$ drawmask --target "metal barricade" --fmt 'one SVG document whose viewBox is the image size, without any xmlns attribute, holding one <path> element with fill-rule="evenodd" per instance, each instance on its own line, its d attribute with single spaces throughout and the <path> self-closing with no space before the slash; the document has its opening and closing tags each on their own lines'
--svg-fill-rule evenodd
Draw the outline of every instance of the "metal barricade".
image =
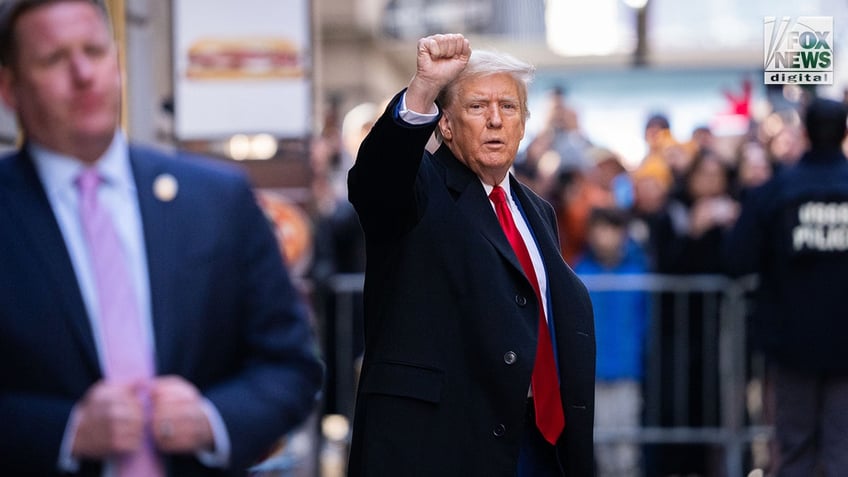
<svg viewBox="0 0 848 477">
<path fill-rule="evenodd" d="M 647 346 L 644 391 L 644 421 L 642 426 L 634 429 L 595 429 L 595 443 L 630 442 L 640 444 L 705 444 L 722 449 L 722 474 L 731 477 L 745 475 L 746 456 L 754 439 L 767 439 L 772 429 L 758 418 L 752 419 L 747 410 L 749 381 L 762 379 L 762 369 L 750 366 L 751 354 L 747 344 L 747 296 L 756 287 L 756 277 L 748 277 L 734 280 L 720 275 L 581 275 L 582 280 L 590 291 L 643 291 L 650 294 L 652 306 Z M 353 355 L 354 317 L 357 301 L 362 299 L 363 276 L 359 273 L 334 276 L 330 285 L 336 296 L 335 339 L 336 347 L 335 362 L 327 364 L 337 368 L 336 393 L 335 399 L 340 413 L 352 419 L 355 398 L 356 370 Z M 691 414 L 690 404 L 695 396 L 689 396 L 690 364 L 687 353 L 693 335 L 703 338 L 702 349 L 707 350 L 714 344 L 717 353 L 702 353 L 700 363 L 704 370 L 701 401 L 709 401 L 713 395 L 719 402 L 703 407 L 700 418 L 706 425 L 693 426 L 687 419 Z M 662 319 L 674 323 L 671 357 L 663 355 L 660 336 Z M 663 386 L 670 387 L 674 398 L 664 403 L 660 395 Z M 703 326 L 700 333 L 691 333 L 690 326 Z M 702 317 L 697 324 L 691 319 L 693 311 Z M 661 415 L 671 416 L 671 422 L 661 423 Z M 693 297 L 697 298 L 697 309 L 692 306 Z"/>
<path fill-rule="evenodd" d="M 356 380 L 357 372 L 354 355 L 354 335 L 359 331 L 354 329 L 355 318 L 354 313 L 363 307 L 357 307 L 357 300 L 361 301 L 364 284 L 364 274 L 336 274 L 330 281 L 330 287 L 336 296 L 336 311 L 335 322 L 336 338 L 335 363 L 327 363 L 336 366 L 336 400 L 338 412 L 352 420 L 354 408 Z"/>
<path fill-rule="evenodd" d="M 613 275 L 580 276 L 590 291 L 644 291 L 650 293 L 652 304 L 647 343 L 643 426 L 635 429 L 595 429 L 595 441 L 599 443 L 614 442 L 631 442 L 641 444 L 705 444 L 722 449 L 722 476 L 745 476 L 745 457 L 755 439 L 766 439 L 771 433 L 770 426 L 747 413 L 748 385 L 751 380 L 762 381 L 763 368 L 751 365 L 752 355 L 747 344 L 747 296 L 756 286 L 756 278 L 751 276 L 736 280 L 717 275 Z M 703 350 L 709 349 L 708 343 L 716 343 L 717 354 L 703 353 L 700 364 L 703 368 L 701 402 L 708 402 L 711 395 L 718 399 L 716 405 L 703 405 L 701 420 L 705 425 L 692 426 L 689 421 L 692 411 L 689 407 L 695 396 L 688 396 L 691 365 L 687 353 L 693 335 L 703 338 Z M 664 320 L 674 324 L 671 340 L 671 356 L 664 355 L 661 324 Z M 663 386 L 671 386 L 673 399 L 664 401 L 660 395 Z M 661 423 L 660 415 L 671 416 L 671 423 Z M 690 333 L 689 325 L 702 327 L 699 333 Z M 698 310 L 692 307 L 693 297 L 699 298 Z M 693 314 L 700 314 L 699 323 L 691 319 Z M 662 405 L 670 405 L 673 409 L 662 409 Z"/>
</svg>

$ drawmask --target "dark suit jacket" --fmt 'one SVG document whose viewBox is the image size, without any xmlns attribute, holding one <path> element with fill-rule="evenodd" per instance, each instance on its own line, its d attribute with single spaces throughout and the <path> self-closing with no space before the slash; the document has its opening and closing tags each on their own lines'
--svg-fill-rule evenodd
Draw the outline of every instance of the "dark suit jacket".
<svg viewBox="0 0 848 477">
<path fill-rule="evenodd" d="M 131 146 L 130 158 L 138 192 L 148 261 L 156 351 L 156 370 L 159 375 L 177 374 L 192 382 L 218 409 L 231 436 L 233 473 L 206 470 L 191 455 L 167 459 L 170 476 L 245 475 L 244 468 L 267 451 L 272 442 L 301 422 L 311 409 L 322 377 L 302 304 L 288 277 L 277 244 L 245 178 L 228 168 L 212 166 L 210 161 L 178 157 Z M 60 443 L 72 408 L 92 384 L 102 378 L 90 325 L 64 241 L 30 157 L 22 152 L 0 159 L 0 475 L 55 475 Z M 165 172 L 174 176 L 180 187 L 173 201 L 159 201 L 152 192 L 154 179 Z M 80 475 L 99 476 L 100 465 L 85 461 Z"/>
<path fill-rule="evenodd" d="M 498 222 L 480 180 L 443 146 L 433 155 L 421 154 L 435 125 L 413 127 L 393 118 L 396 98 L 362 144 L 356 163 L 349 174 L 349 197 L 359 214 L 366 235 L 368 259 L 365 286 L 365 352 L 356 408 L 349 472 L 350 476 L 515 476 L 525 409 L 537 341 L 538 300 Z M 572 477 L 592 476 L 593 460 L 592 442 L 595 349 L 593 315 L 586 289 L 560 257 L 553 207 L 511 177 L 511 184 L 535 236 L 546 268 L 559 365 L 566 426 L 557 446 L 565 474 Z"/>
</svg>

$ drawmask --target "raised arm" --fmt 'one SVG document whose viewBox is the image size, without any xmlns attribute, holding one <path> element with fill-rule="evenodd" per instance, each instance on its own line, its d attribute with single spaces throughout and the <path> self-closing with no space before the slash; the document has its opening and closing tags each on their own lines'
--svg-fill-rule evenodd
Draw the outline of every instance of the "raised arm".
<svg viewBox="0 0 848 477">
<path fill-rule="evenodd" d="M 423 122 L 404 114 L 400 103 L 405 96 L 406 110 L 420 114 L 437 113 L 434 103 L 441 90 L 454 81 L 467 64 L 471 53 L 468 40 L 458 34 L 441 34 L 419 39 L 417 47 L 417 69 L 406 90 L 398 94 L 375 124 L 361 145 L 355 163 L 348 176 L 349 201 L 354 205 L 367 238 L 389 241 L 416 224 L 427 198 L 415 189 L 416 180 L 428 140 L 436 126 L 437 116 L 430 120 L 425 117 Z"/>
</svg>

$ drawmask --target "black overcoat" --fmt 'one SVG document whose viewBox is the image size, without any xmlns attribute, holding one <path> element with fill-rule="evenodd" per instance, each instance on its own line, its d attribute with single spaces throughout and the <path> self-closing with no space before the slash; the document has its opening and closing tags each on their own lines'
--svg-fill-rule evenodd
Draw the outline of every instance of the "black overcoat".
<svg viewBox="0 0 848 477">
<path fill-rule="evenodd" d="M 413 127 L 394 117 L 399 96 L 395 98 L 364 141 L 349 176 L 349 197 L 360 217 L 367 243 L 365 294 L 365 353 L 357 397 L 349 472 L 350 476 L 458 476 L 515 476 L 521 434 L 537 339 L 538 301 L 497 220 L 480 180 L 444 146 L 431 156 L 424 148 L 436 124 Z M 551 315 L 555 324 L 556 346 L 566 426 L 557 446 L 565 476 L 591 477 L 593 465 L 592 439 L 595 359 L 594 325 L 591 304 L 585 287 L 561 258 L 553 207 L 511 177 L 511 185 L 537 241 L 547 275 Z"/>
</svg>

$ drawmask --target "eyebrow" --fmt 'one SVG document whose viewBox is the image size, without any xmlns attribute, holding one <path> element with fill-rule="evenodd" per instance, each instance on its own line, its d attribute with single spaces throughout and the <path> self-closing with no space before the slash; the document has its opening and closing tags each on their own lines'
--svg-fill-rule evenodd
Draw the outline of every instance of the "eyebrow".
<svg viewBox="0 0 848 477">
<path fill-rule="evenodd" d="M 465 102 L 471 102 L 486 101 L 486 102 L 490 101 L 490 95 L 482 95 L 472 94 L 465 98 Z M 506 96 L 499 96 L 493 100 L 499 102 L 518 102 L 519 98 L 516 96 L 508 95 Z"/>
</svg>

